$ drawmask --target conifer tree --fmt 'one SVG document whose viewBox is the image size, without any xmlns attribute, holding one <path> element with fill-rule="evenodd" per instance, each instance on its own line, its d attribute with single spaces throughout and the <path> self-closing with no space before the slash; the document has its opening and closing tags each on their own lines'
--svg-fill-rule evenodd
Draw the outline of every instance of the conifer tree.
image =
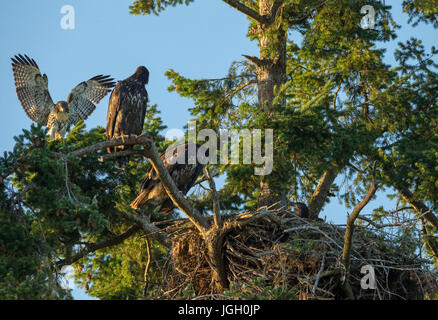
<svg viewBox="0 0 438 320">
<path fill-rule="evenodd" d="M 385 63 L 385 51 L 381 45 L 386 41 L 396 39 L 398 26 L 384 2 L 377 0 L 221 0 L 248 18 L 248 37 L 259 45 L 259 54 L 235 61 L 221 79 L 188 79 L 173 69 L 165 73 L 171 82 L 169 89 L 194 100 L 190 111 L 200 130 L 208 127 L 219 133 L 221 129 L 274 129 L 274 166 L 271 175 L 254 176 L 254 165 L 209 165 L 215 175 L 224 174 L 227 180 L 215 200 L 211 194 L 197 190 L 190 198 L 196 211 L 205 215 L 212 214 L 218 201 L 222 213 L 235 213 L 277 203 L 287 206 L 296 201 L 307 202 L 312 220 L 317 220 L 327 202 L 336 195 L 360 219 L 357 203 L 366 205 L 378 188 L 391 193 L 401 206 L 395 212 L 404 214 L 421 223 L 422 236 L 428 255 L 437 261 L 438 151 L 438 78 L 435 48 L 425 48 L 419 38 L 400 43 L 395 55 L 395 66 Z M 81 121 L 70 132 L 66 139 L 48 142 L 43 128 L 34 125 L 15 139 L 15 147 L 0 158 L 0 299 L 71 299 L 71 293 L 62 287 L 60 281 L 64 265 L 73 265 L 76 282 L 93 296 L 104 299 L 137 299 L 143 297 L 160 297 L 168 285 L 166 276 L 171 268 L 169 244 L 160 231 L 162 217 L 147 207 L 136 213 L 129 207 L 150 164 L 142 154 L 133 156 L 127 168 L 122 173 L 100 148 L 95 148 L 91 153 L 81 151 L 105 143 L 105 128 L 99 127 L 88 130 Z M 412 24 L 429 23 L 438 28 L 438 7 L 435 1 L 404 0 L 402 5 Z M 189 5 L 195 0 L 135 0 L 130 8 L 132 14 L 159 14 L 170 6 Z M 146 118 L 145 131 L 153 140 L 158 151 L 164 151 L 169 144 L 161 135 L 164 128 L 156 106 L 150 106 Z M 364 6 L 372 6 L 376 17 L 374 28 L 363 25 L 364 14 L 360 12 Z M 392 214 L 377 208 L 368 222 L 375 224 Z M 342 189 L 336 182 L 340 176 L 346 181 Z M 410 254 L 419 249 L 408 242 Z"/>
</svg>

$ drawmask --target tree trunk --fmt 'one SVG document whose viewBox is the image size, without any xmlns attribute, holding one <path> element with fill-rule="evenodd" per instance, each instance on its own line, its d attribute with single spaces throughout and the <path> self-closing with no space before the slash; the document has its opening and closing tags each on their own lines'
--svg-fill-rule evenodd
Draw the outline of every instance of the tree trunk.
<svg viewBox="0 0 438 320">
<path fill-rule="evenodd" d="M 209 263 L 213 273 L 213 280 L 215 284 L 216 293 L 217 292 L 221 293 L 228 288 L 228 283 L 225 266 L 224 259 L 224 254 L 223 249 L 224 239 L 226 232 L 224 232 L 224 228 L 218 228 L 214 226 L 202 235 L 204 239 L 208 250 Z"/>
<path fill-rule="evenodd" d="M 327 169 L 324 173 L 312 195 L 312 197 L 309 203 L 309 217 L 314 220 L 317 219 L 326 201 L 331 187 L 338 174 L 338 172 L 336 168 L 332 166 Z"/>
<path fill-rule="evenodd" d="M 275 87 L 279 87 L 286 82 L 286 51 L 287 33 L 282 28 L 274 19 L 270 19 L 270 23 L 259 23 L 258 28 L 260 55 L 260 58 L 255 62 L 257 70 L 258 92 L 258 96 L 259 108 L 269 115 L 267 117 L 275 117 L 272 113 L 271 106 L 274 99 L 274 91 Z M 268 206 L 279 201 L 281 206 L 286 204 L 285 190 L 278 182 L 278 177 L 276 173 L 274 159 L 274 167 L 270 176 L 261 176 L 260 187 L 260 192 L 258 202 L 259 206 Z M 259 0 L 259 14 L 263 17 L 271 17 L 275 15 L 273 5 L 271 0 Z"/>
</svg>

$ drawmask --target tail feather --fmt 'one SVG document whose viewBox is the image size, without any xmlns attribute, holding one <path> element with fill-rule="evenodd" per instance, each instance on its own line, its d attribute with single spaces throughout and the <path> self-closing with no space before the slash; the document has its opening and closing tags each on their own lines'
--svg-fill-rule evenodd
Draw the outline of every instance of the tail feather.
<svg viewBox="0 0 438 320">
<path fill-rule="evenodd" d="M 140 193 L 134 201 L 130 204 L 131 208 L 135 209 L 136 210 L 140 208 L 146 203 L 147 199 L 147 193 L 148 192 L 144 191 Z"/>
</svg>

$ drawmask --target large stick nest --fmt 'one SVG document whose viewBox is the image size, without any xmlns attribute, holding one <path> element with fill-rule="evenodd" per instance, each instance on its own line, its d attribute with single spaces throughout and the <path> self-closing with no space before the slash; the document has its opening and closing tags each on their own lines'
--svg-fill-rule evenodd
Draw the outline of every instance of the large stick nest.
<svg viewBox="0 0 438 320">
<path fill-rule="evenodd" d="M 301 299 L 345 299 L 346 295 L 343 289 L 344 270 L 341 260 L 344 242 L 345 228 L 319 221 L 311 221 L 297 217 L 290 212 L 278 211 L 270 211 L 263 214 L 246 215 L 244 220 L 241 215 L 223 217 L 227 221 L 244 222 L 225 236 L 223 247 L 223 257 L 230 289 L 224 292 L 216 292 L 206 246 L 203 238 L 196 228 L 189 226 L 180 227 L 174 234 L 172 253 L 172 260 L 175 270 L 168 278 L 169 291 L 164 296 L 168 298 L 172 298 L 184 296 L 188 298 L 228 298 Z M 353 239 L 349 282 L 356 299 L 423 299 L 437 294 L 437 275 L 431 271 L 429 261 L 414 254 L 407 254 L 399 240 L 371 231 L 367 228 L 356 226 Z M 362 266 L 373 266 L 375 274 L 375 289 L 363 289 L 360 282 L 368 273 L 361 273 Z"/>
</svg>

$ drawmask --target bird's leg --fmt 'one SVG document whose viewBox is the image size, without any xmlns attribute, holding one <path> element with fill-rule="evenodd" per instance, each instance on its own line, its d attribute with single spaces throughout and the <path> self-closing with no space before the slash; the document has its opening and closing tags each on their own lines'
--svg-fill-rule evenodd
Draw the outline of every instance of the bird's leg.
<svg viewBox="0 0 438 320">
<path fill-rule="evenodd" d="M 129 134 L 129 136 L 128 134 L 129 138 L 138 138 L 138 135 L 136 134 Z"/>
</svg>

